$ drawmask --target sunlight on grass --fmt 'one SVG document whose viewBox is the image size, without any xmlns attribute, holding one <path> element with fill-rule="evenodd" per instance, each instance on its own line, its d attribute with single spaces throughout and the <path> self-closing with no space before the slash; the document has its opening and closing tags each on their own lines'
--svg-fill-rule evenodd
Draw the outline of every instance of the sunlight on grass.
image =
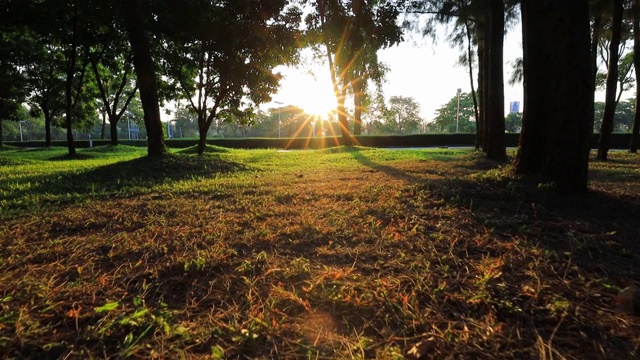
<svg viewBox="0 0 640 360">
<path fill-rule="evenodd" d="M 612 154 L 612 162 L 592 164 L 592 194 L 582 198 L 559 198 L 545 187 L 533 186 L 511 175 L 510 167 L 488 161 L 475 151 L 452 149 L 396 150 L 350 147 L 301 151 L 209 149 L 200 157 L 192 150 L 175 152 L 161 160 L 146 159 L 144 149 L 117 146 L 81 150 L 85 157 L 64 160 L 65 149 L 35 150 L 2 150 L 0 159 L 0 358 L 267 358 L 402 359 L 425 353 L 436 359 L 456 354 L 463 358 L 534 358 L 551 351 L 564 357 L 633 358 L 637 353 L 639 321 L 611 311 L 611 298 L 636 277 L 638 213 L 637 186 L 638 157 Z"/>
</svg>

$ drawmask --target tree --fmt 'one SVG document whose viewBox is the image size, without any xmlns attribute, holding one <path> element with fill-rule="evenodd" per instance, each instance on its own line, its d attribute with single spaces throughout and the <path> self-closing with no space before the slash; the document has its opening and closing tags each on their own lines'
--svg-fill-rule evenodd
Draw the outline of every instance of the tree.
<svg viewBox="0 0 640 360">
<path fill-rule="evenodd" d="M 590 59 L 590 26 L 587 0 L 522 0 L 523 34 L 524 108 L 523 127 L 515 167 L 516 174 L 541 176 L 554 183 L 558 191 L 564 193 L 578 193 L 587 191 L 588 160 L 592 130 L 593 72 Z"/>
<path fill-rule="evenodd" d="M 45 137 L 45 146 L 50 148 L 52 139 L 52 124 L 57 121 L 60 120 L 65 110 L 65 102 L 64 91 L 65 81 L 63 71 L 63 57 L 52 44 L 48 44 L 44 43 L 44 39 L 39 39 L 39 42 L 34 45 L 32 55 L 41 61 L 30 61 L 25 66 L 25 71 L 27 75 L 28 87 L 30 94 L 28 101 L 29 105 L 35 112 L 36 108 L 44 117 Z"/>
<path fill-rule="evenodd" d="M 42 3 L 42 11 L 41 18 L 51 14 L 50 20 L 57 25 L 39 29 L 40 34 L 46 37 L 48 33 L 52 35 L 50 39 L 60 51 L 64 59 L 63 71 L 64 75 L 65 122 L 68 152 L 70 156 L 74 156 L 76 152 L 73 133 L 74 116 L 79 114 L 78 110 L 81 104 L 80 100 L 83 94 L 85 77 L 89 63 L 89 43 L 87 27 L 90 21 L 89 3 L 85 1 L 72 1 L 50 0 Z"/>
<path fill-rule="evenodd" d="M 620 101 L 622 94 L 627 91 L 631 90 L 634 86 L 633 82 L 634 82 L 632 71 L 634 67 L 633 62 L 634 52 L 632 51 L 627 53 L 619 59 L 618 67 L 617 86 L 617 94 L 615 98 L 615 105 L 617 106 Z M 606 85 L 607 73 L 599 72 L 596 76 L 596 89 L 606 90 Z"/>
<path fill-rule="evenodd" d="M 118 145 L 118 135 L 117 126 L 119 121 L 127 110 L 128 106 L 137 92 L 137 85 L 134 77 L 131 53 L 127 45 L 127 39 L 123 31 L 118 28 L 119 24 L 115 21 L 111 21 L 112 26 L 105 34 L 101 34 L 102 40 L 93 50 L 91 58 L 91 65 L 101 102 L 101 112 L 105 115 L 103 119 L 103 130 L 105 117 L 109 119 L 111 145 Z"/>
<path fill-rule="evenodd" d="M 256 106 L 271 99 L 271 94 L 276 91 L 281 75 L 273 72 L 276 66 L 291 62 L 296 54 L 295 43 L 295 28 L 299 23 L 299 13 L 296 8 L 284 12 L 285 0 L 269 0 L 253 1 L 233 1 L 223 5 L 210 5 L 197 1 L 167 7 L 164 34 L 165 44 L 164 59 L 169 76 L 182 97 L 188 101 L 193 112 L 198 115 L 199 134 L 198 153 L 202 154 L 205 150 L 207 133 L 213 122 L 237 122 L 247 125 L 254 114 Z M 184 28 L 183 22 L 187 17 L 195 25 Z M 235 36 L 229 37 L 230 32 Z"/>
<path fill-rule="evenodd" d="M 630 100 L 620 102 L 616 108 L 616 112 L 614 116 L 614 125 L 613 132 L 630 132 L 632 128 L 634 119 L 634 104 L 635 99 L 628 99 Z M 602 125 L 602 120 L 605 107 L 605 102 L 594 102 L 594 132 L 599 132 Z"/>
<path fill-rule="evenodd" d="M 377 50 L 397 44 L 401 39 L 401 29 L 397 24 L 398 8 L 394 3 L 368 0 L 316 0 L 310 2 L 314 7 L 314 12 L 307 16 L 306 23 L 308 28 L 307 41 L 315 48 L 316 52 L 326 58 L 337 104 L 337 113 L 342 135 L 343 143 L 348 144 L 352 143 L 345 103 L 349 89 L 353 90 L 355 108 L 354 121 L 354 134 L 360 134 L 362 122 L 361 116 L 367 80 L 372 79 L 379 83 L 384 75 L 384 67 L 378 62 Z"/>
<path fill-rule="evenodd" d="M 506 148 L 504 114 L 504 92 L 503 57 L 503 48 L 505 20 L 504 19 L 505 6 L 503 0 L 493 0 L 489 3 L 487 32 L 485 35 L 488 42 L 485 75 L 485 96 L 484 100 L 485 108 L 485 150 L 489 159 L 501 161 L 506 161 Z"/>
<path fill-rule="evenodd" d="M 466 133 L 475 133 L 476 129 L 476 122 L 474 105 L 473 101 L 473 97 L 471 93 L 460 93 L 459 112 L 458 111 L 458 95 L 455 96 L 448 102 L 436 111 L 436 116 L 433 121 L 428 126 L 429 131 L 438 132 L 455 133 L 457 128 L 459 132 Z"/>
<path fill-rule="evenodd" d="M 516 13 L 515 1 L 493 0 L 428 0 L 409 2 L 408 11 L 417 14 L 426 14 L 433 15 L 423 28 L 423 34 L 434 35 L 435 23 L 449 23 L 454 21 L 454 29 L 449 37 L 453 45 L 457 45 L 463 48 L 466 41 L 466 55 L 461 56 L 461 63 L 469 66 L 472 93 L 476 106 L 477 147 L 482 147 L 489 158 L 500 160 L 506 159 L 506 153 L 504 135 L 504 111 L 500 104 L 504 104 L 504 81 L 502 73 L 503 61 L 502 47 L 506 21 L 512 19 Z M 475 100 L 473 77 L 472 42 L 476 45 L 478 61 L 478 101 Z"/>
<path fill-rule="evenodd" d="M 523 114 L 521 113 L 510 113 L 506 116 L 505 121 L 505 128 L 506 132 L 511 133 L 520 133 L 522 128 L 522 122 Z"/>
<path fill-rule="evenodd" d="M 189 105 L 179 104 L 175 112 L 173 112 L 173 119 L 169 122 L 175 124 L 176 131 L 179 137 L 184 138 L 194 138 L 198 137 L 198 127 L 197 116 L 191 109 Z"/>
<path fill-rule="evenodd" d="M 420 129 L 423 120 L 420 115 L 420 107 L 416 100 L 412 97 L 396 96 L 391 96 L 389 100 L 389 104 L 385 113 L 385 121 L 388 126 L 388 129 L 393 133 L 402 135 L 406 134 L 417 133 Z"/>
<path fill-rule="evenodd" d="M 20 47 L 21 41 L 21 36 L 19 32 L 14 29 L 2 29 L 6 31 L 0 32 L 0 77 L 2 80 L 0 83 L 0 147 L 3 143 L 3 129 L 2 120 L 20 120 L 17 116 L 21 104 L 26 98 L 27 91 L 26 86 L 26 79 L 24 73 L 21 69 L 23 65 L 23 60 L 24 53 Z"/>
<path fill-rule="evenodd" d="M 353 24 L 349 32 L 349 44 L 352 57 L 351 66 L 345 70 L 353 72 L 351 84 L 354 100 L 354 135 L 360 135 L 362 130 L 362 117 L 363 101 L 365 101 L 368 80 L 372 79 L 375 83 L 379 93 L 386 70 L 386 67 L 379 62 L 377 55 L 378 50 L 397 44 L 402 38 L 402 29 L 397 24 L 399 9 L 390 2 L 384 2 L 360 0 L 352 0 Z"/>
<path fill-rule="evenodd" d="M 133 0 L 129 1 L 123 0 L 122 3 L 126 28 L 133 57 L 133 63 L 135 68 L 144 114 L 145 127 L 147 131 L 147 136 L 148 156 L 153 157 L 160 157 L 167 153 L 164 143 L 164 133 L 160 115 L 158 91 L 158 82 L 156 77 L 155 66 L 152 54 L 152 48 L 147 28 L 149 19 L 152 15 L 150 9 L 143 7 L 142 0 Z"/>
<path fill-rule="evenodd" d="M 605 107 L 603 117 L 599 144 L 597 158 L 601 160 L 607 160 L 610 136 L 613 130 L 613 126 L 616 104 L 616 99 L 619 69 L 619 49 L 622 33 L 622 25 L 624 10 L 624 0 L 613 0 L 613 4 L 614 8 L 612 22 L 612 33 L 610 43 L 606 90 L 605 97 Z"/>
</svg>

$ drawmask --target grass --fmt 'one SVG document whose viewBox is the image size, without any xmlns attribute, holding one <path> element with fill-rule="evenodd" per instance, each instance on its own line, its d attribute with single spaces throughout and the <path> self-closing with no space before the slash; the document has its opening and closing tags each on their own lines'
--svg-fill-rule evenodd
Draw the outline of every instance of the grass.
<svg viewBox="0 0 640 360">
<path fill-rule="evenodd" d="M 584 197 L 557 197 L 546 184 L 529 184 L 510 175 L 508 169 L 467 150 L 385 150 L 354 147 L 319 151 L 233 150 L 213 148 L 204 156 L 195 156 L 190 149 L 153 162 L 143 157 L 143 150 L 123 147 L 80 150 L 77 159 L 66 159 L 64 149 L 36 150 L 5 149 L 0 154 L 0 358 L 30 359 L 83 358 L 287 358 L 336 359 L 469 358 L 536 359 L 637 358 L 640 350 L 640 322 L 637 317 L 616 313 L 611 299 L 624 287 L 639 279 L 640 157 L 612 152 L 612 161 L 591 163 L 591 193 Z"/>
</svg>

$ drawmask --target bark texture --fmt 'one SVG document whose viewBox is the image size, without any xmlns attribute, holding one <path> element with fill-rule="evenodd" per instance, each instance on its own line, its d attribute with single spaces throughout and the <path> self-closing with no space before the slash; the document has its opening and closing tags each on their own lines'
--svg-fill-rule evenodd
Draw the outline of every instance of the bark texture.
<svg viewBox="0 0 640 360">
<path fill-rule="evenodd" d="M 591 61 L 584 61 L 590 57 L 590 25 L 587 0 L 522 0 L 524 67 L 524 119 L 515 169 L 517 174 L 540 176 L 555 183 L 557 190 L 562 193 L 581 193 L 587 190 L 588 161 L 593 123 L 592 107 L 593 97 L 593 82 Z"/>
<path fill-rule="evenodd" d="M 504 98 L 503 52 L 504 32 L 505 21 L 504 18 L 505 9 L 503 0 L 494 0 L 490 2 L 490 9 L 489 14 L 490 24 L 487 68 L 489 73 L 487 78 L 488 82 L 488 93 L 486 98 L 487 110 L 486 129 L 486 151 L 488 159 L 500 161 L 506 161 Z"/>
<path fill-rule="evenodd" d="M 144 120 L 147 133 L 148 156 L 153 157 L 163 156 L 166 152 L 164 144 L 164 136 L 160 114 L 157 82 L 151 48 L 151 43 L 147 32 L 145 28 L 145 18 L 141 0 L 131 0 L 129 1 L 124 1 L 124 17 L 126 24 L 133 56 L 133 61 L 140 91 L 140 97 L 144 114 Z"/>
</svg>

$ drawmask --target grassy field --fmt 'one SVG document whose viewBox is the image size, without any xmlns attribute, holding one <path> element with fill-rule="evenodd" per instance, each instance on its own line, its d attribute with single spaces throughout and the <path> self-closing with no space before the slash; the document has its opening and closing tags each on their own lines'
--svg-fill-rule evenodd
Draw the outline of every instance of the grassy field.
<svg viewBox="0 0 640 360">
<path fill-rule="evenodd" d="M 510 175 L 508 167 L 486 161 L 474 151 L 442 149 L 405 151 L 358 148 L 341 148 L 318 151 L 232 150 L 213 148 L 203 157 L 194 156 L 189 148 L 161 160 L 148 160 L 141 149 L 120 146 L 80 150 L 78 158 L 68 159 L 65 149 L 39 150 L 0 149 L 0 358 L 33 359 L 138 358 L 269 359 L 273 358 L 344 359 L 628 359 L 640 357 L 640 318 L 617 312 L 613 299 L 621 289 L 640 279 L 640 156 L 615 152 L 608 163 L 591 162 L 591 192 L 584 197 L 556 196 L 548 183 L 527 183 Z"/>
</svg>

